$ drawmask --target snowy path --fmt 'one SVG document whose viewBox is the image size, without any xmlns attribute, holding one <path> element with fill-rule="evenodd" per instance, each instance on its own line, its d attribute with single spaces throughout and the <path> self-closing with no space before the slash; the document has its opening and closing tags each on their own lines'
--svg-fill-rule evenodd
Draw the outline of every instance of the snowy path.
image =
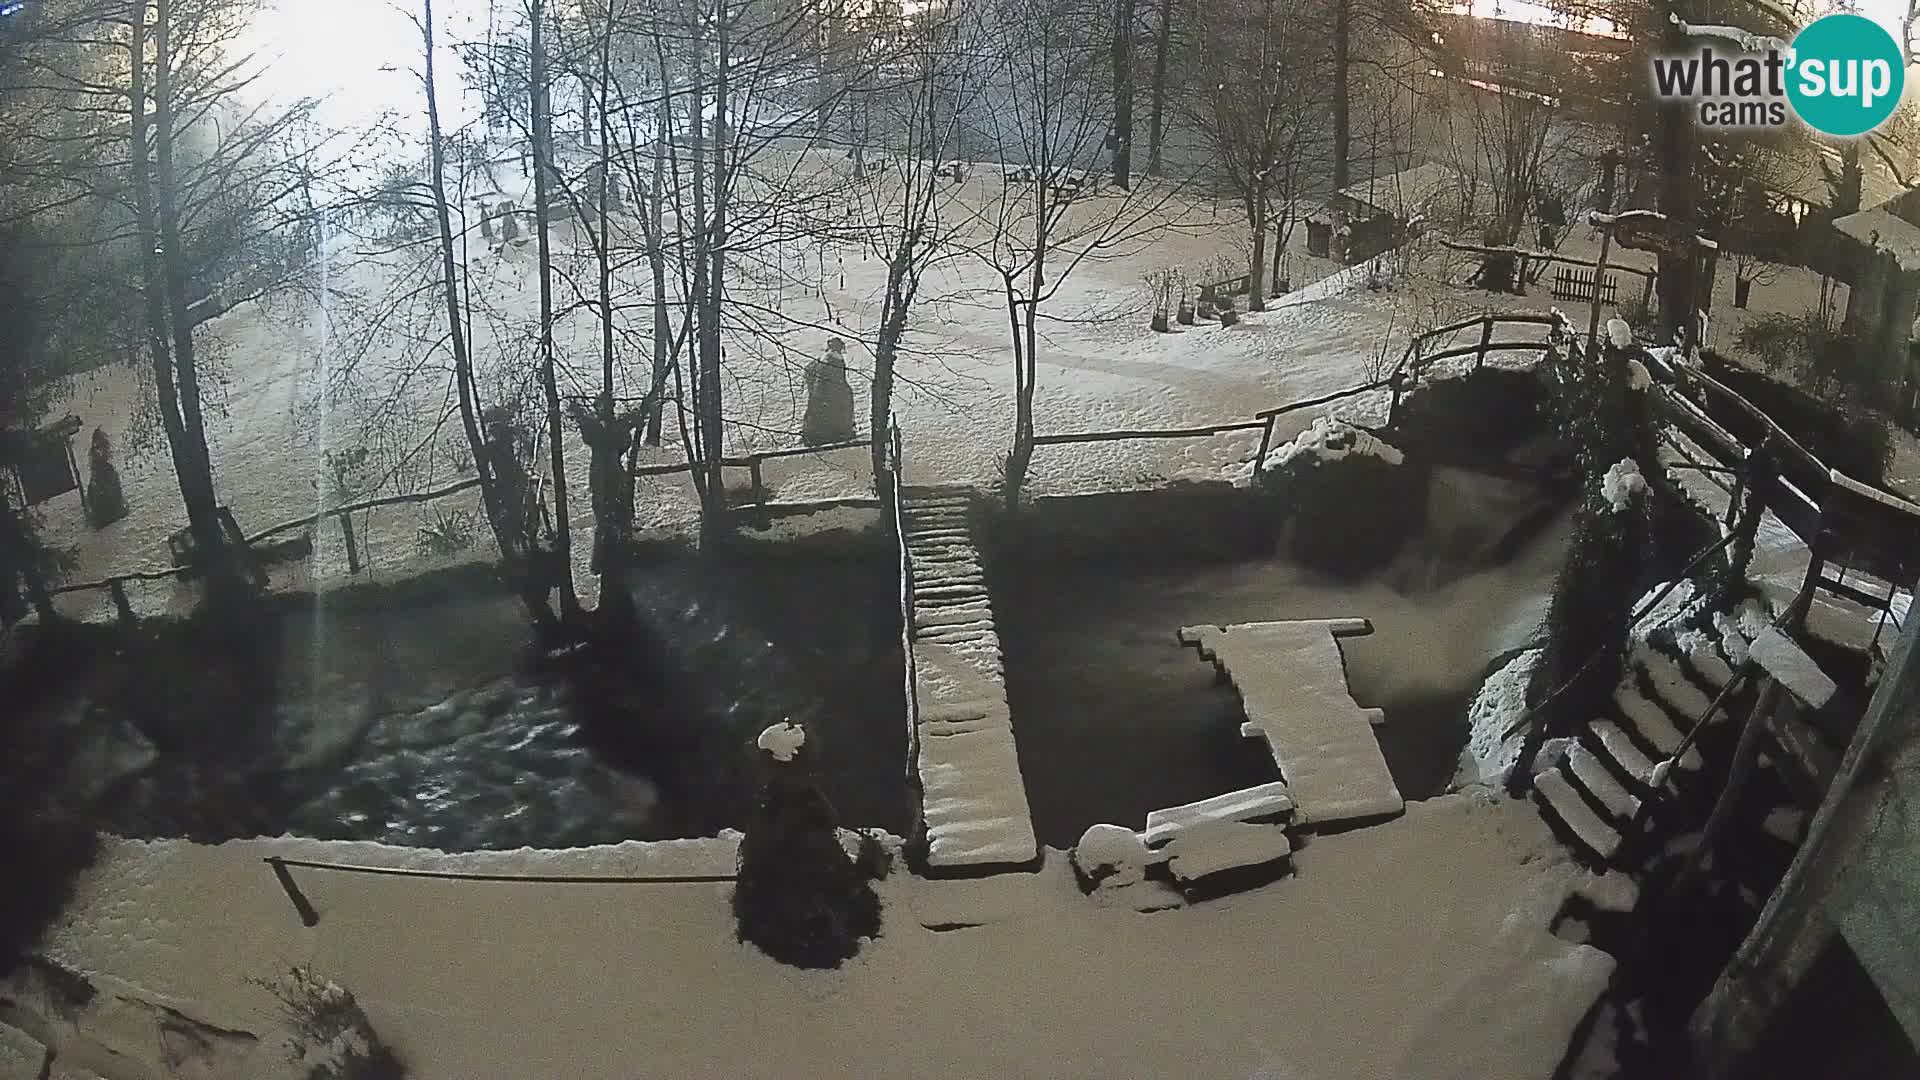
<svg viewBox="0 0 1920 1080">
<path fill-rule="evenodd" d="M 1529 805 L 1455 797 L 1411 805 L 1401 820 L 1319 839 L 1295 856 L 1297 876 L 1243 895 L 1157 916 L 1098 907 L 1079 893 L 1061 856 L 1041 874 L 934 883 L 896 873 L 884 882 L 885 934 L 840 972 L 804 973 L 777 965 L 736 940 L 725 885 L 557 885 L 431 881 L 307 873 L 299 881 L 322 914 L 318 927 L 304 929 L 260 858 L 265 855 L 477 869 L 483 858 L 281 839 L 220 844 L 111 842 L 51 941 L 51 954 L 81 971 L 113 973 L 209 1022 L 270 1034 L 276 1005 L 250 980 L 304 961 L 353 990 L 419 1080 L 485 1080 L 496 1077 L 1087 1076 L 1414 1080 L 1456 1076 L 1543 1077 L 1551 1073 L 1576 1022 L 1607 982 L 1611 959 L 1546 934 L 1554 908 L 1586 878 L 1562 857 Z M 484 858 L 487 869 L 539 873 L 624 873 L 639 867 L 631 845 L 566 853 L 501 853 Z M 940 921 L 986 924 L 950 932 L 927 931 L 911 913 L 938 908 Z"/>
<path fill-rule="evenodd" d="M 1248 719 L 1242 734 L 1262 736 L 1296 806 L 1295 824 L 1320 825 L 1399 814 L 1405 806 L 1371 728 L 1382 716 L 1381 710 L 1360 708 L 1349 691 L 1337 637 L 1372 632 L 1365 619 L 1327 619 L 1181 628 L 1179 638 L 1222 668 L 1240 692 Z"/>
</svg>

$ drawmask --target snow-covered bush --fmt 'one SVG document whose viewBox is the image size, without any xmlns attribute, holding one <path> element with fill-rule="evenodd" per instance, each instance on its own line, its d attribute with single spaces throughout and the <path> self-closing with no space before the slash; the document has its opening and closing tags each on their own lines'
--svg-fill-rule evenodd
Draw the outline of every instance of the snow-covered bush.
<svg viewBox="0 0 1920 1080">
<path fill-rule="evenodd" d="M 1646 491 L 1647 485 L 1638 465 L 1632 458 L 1624 458 L 1608 468 L 1600 480 L 1599 493 L 1612 513 L 1618 514 L 1630 509 L 1633 497 Z"/>
<path fill-rule="evenodd" d="M 400 1080 L 407 1072 L 394 1052 L 382 1043 L 352 992 L 303 965 L 292 967 L 285 976 L 262 984 L 280 1003 L 291 1030 L 287 1045 L 293 1061 L 307 1080 Z"/>
<path fill-rule="evenodd" d="M 78 821 L 17 806 L 0 806 L 0 864 L 5 864 L 7 882 L 0 890 L 0 976 L 6 975 L 39 945 L 41 937 L 71 899 L 76 878 L 93 863 L 98 853 L 98 839 L 93 827 Z"/>
<path fill-rule="evenodd" d="M 881 906 L 865 867 L 844 849 L 837 831 L 837 814 L 811 777 L 811 751 L 798 725 L 782 724 L 763 732 L 759 754 L 767 776 L 763 792 L 741 840 L 732 904 L 740 940 L 755 945 L 777 961 L 804 968 L 834 968 L 857 953 L 862 939 L 879 935 Z"/>
<path fill-rule="evenodd" d="M 1366 430 L 1333 418 L 1321 417 L 1304 433 L 1272 454 L 1255 482 L 1270 497 L 1285 552 L 1294 560 L 1331 574 L 1356 575 L 1372 571 L 1392 557 L 1408 537 L 1419 530 L 1425 519 L 1427 470 L 1406 466 L 1401 452 Z"/>
</svg>

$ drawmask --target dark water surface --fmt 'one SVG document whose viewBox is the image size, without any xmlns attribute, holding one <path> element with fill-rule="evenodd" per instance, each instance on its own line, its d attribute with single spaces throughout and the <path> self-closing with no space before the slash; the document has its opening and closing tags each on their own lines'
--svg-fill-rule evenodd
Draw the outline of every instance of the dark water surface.
<svg viewBox="0 0 1920 1080">
<path fill-rule="evenodd" d="M 464 587 L 398 604 L 277 612 L 246 635 L 216 638 L 192 629 L 147 627 L 132 640 L 93 645 L 86 669 L 67 677 L 82 693 L 41 697 L 28 717 L 7 730 L 6 784 L 71 807 L 88 806 L 110 832 L 139 837 L 188 836 L 207 841 L 284 833 L 465 850 L 586 844 L 697 835 L 744 823 L 756 791 L 749 751 L 760 729 L 788 715 L 808 724 L 819 753 L 822 785 L 847 824 L 906 830 L 904 710 L 895 582 L 884 558 L 703 560 L 691 556 L 642 567 L 630 576 L 645 631 L 579 666 L 553 668 L 526 664 L 527 623 L 517 601 L 490 588 Z"/>
</svg>

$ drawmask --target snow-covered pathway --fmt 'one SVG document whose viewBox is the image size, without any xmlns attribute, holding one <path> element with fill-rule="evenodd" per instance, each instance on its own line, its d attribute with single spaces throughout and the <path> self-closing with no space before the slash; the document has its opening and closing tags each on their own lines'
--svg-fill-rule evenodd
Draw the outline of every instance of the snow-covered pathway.
<svg viewBox="0 0 1920 1080">
<path fill-rule="evenodd" d="M 266 854 L 530 873 L 637 872 L 633 847 L 457 857 L 285 839 L 221 844 L 113 842 L 54 936 L 50 953 L 78 970 L 111 973 L 210 1022 L 263 1032 L 274 1014 L 264 991 L 246 981 L 303 960 L 353 990 L 420 1080 L 482 1080 L 528 1077 L 1057 1076 L 1364 1078 L 1546 1077 L 1613 966 L 1604 954 L 1547 935 L 1552 910 L 1586 876 L 1566 863 L 1530 806 L 1461 796 L 1408 805 L 1406 817 L 1374 828 L 1319 838 L 1296 855 L 1297 878 L 1198 907 L 1153 915 L 1101 907 L 1079 894 L 1057 852 L 1040 875 L 932 883 L 896 874 L 883 883 L 885 934 L 840 972 L 807 974 L 779 966 L 734 939 L 725 885 L 531 885 L 434 881 L 298 872 L 322 919 L 305 930 L 259 857 Z M 686 857 L 699 865 L 726 865 L 710 840 Z M 974 928 L 934 932 L 920 922 L 985 921 Z"/>
</svg>

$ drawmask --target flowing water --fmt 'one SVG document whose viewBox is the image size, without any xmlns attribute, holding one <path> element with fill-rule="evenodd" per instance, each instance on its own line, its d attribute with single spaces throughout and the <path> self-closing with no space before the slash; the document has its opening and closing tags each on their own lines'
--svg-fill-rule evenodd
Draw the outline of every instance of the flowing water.
<svg viewBox="0 0 1920 1080">
<path fill-rule="evenodd" d="M 646 630 L 588 664 L 546 671 L 515 664 L 525 625 L 513 601 L 489 592 L 353 614 L 299 611 L 276 616 L 255 651 L 161 638 L 122 652 L 80 681 L 89 696 L 38 712 L 39 730 L 15 729 L 14 785 L 44 783 L 47 797 L 89 802 L 106 830 L 137 837 L 188 836 L 207 841 L 284 833 L 461 850 L 576 845 L 706 834 L 743 823 L 754 798 L 751 742 L 762 728 L 786 716 L 807 723 L 818 747 L 821 784 L 848 825 L 906 829 L 904 704 L 894 585 L 886 560 L 717 563 L 691 559 L 637 570 L 629 581 Z M 183 687 L 154 687 L 166 671 Z"/>
<path fill-rule="evenodd" d="M 1175 639 L 1181 625 L 1358 616 L 1372 620 L 1373 635 L 1342 640 L 1350 688 L 1359 704 L 1384 708 L 1388 722 L 1375 730 L 1397 782 L 1409 799 L 1443 791 L 1466 739 L 1465 705 L 1490 659 L 1535 637 L 1565 549 L 1568 515 L 1531 484 L 1448 468 L 1436 468 L 1426 527 L 1380 575 L 1359 584 L 1336 582 L 1282 559 L 1150 567 L 1021 567 L 1010 551 L 999 570 L 995 599 L 1023 770 L 1038 832 L 1047 844 L 1070 846 L 1087 826 L 1101 821 L 1139 826 L 1148 811 L 1279 777 L 1263 747 L 1237 733 L 1244 714 L 1232 685 L 1217 680 L 1214 667 Z"/>
</svg>

